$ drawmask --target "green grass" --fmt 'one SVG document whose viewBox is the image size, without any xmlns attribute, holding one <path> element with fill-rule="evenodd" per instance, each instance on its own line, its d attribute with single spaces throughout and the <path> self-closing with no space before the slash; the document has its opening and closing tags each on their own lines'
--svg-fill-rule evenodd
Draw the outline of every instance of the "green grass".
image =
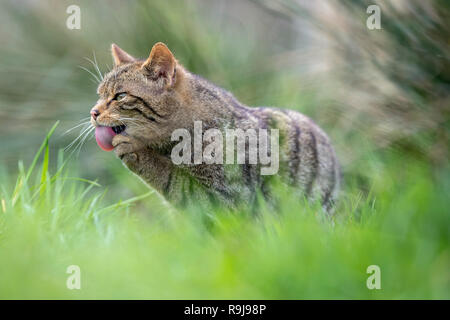
<svg viewBox="0 0 450 320">
<path fill-rule="evenodd" d="M 324 219 L 318 206 L 294 199 L 280 187 L 279 192 L 285 195 L 279 212 L 264 210 L 259 217 L 252 217 L 244 212 L 232 215 L 221 212 L 177 212 L 165 206 L 155 193 L 141 186 L 133 199 L 112 202 L 107 189 L 96 182 L 78 178 L 77 173 L 59 153 L 56 168 L 50 170 L 49 140 L 53 126 L 29 168 L 20 163 L 15 186 L 7 183 L 11 178 L 2 179 L 0 220 L 0 298 L 45 299 L 115 298 L 185 299 L 291 299 L 336 298 L 341 299 L 450 298 L 450 267 L 448 197 L 450 176 L 448 169 L 436 177 L 425 163 L 405 160 L 393 151 L 379 156 L 367 154 L 365 173 L 371 178 L 367 190 L 363 192 L 351 175 L 348 179 L 333 220 Z M 81 290 L 69 290 L 66 286 L 68 265 L 78 265 L 81 269 Z M 369 290 L 366 286 L 368 265 L 378 265 L 381 269 L 381 290 Z"/>
<path fill-rule="evenodd" d="M 374 298 L 450 298 L 450 221 L 449 211 L 450 169 L 448 159 L 448 69 L 447 30 L 448 3 L 438 0 L 424 6 L 436 7 L 435 12 L 415 3 L 390 9 L 382 21 L 382 32 L 366 32 L 366 8 L 371 1 L 329 2 L 334 19 L 323 19 L 323 12 L 291 0 L 278 3 L 245 0 L 227 7 L 216 1 L 113 1 L 78 1 L 82 12 L 82 30 L 66 29 L 66 9 L 73 1 L 41 1 L 38 6 L 6 1 L 0 13 L 0 174 L 0 298 Z M 344 187 L 333 220 L 324 219 L 318 207 L 293 198 L 281 187 L 277 191 L 285 197 L 279 212 L 264 211 L 257 219 L 244 211 L 233 215 L 222 212 L 174 211 L 109 153 L 100 151 L 93 141 L 86 143 L 81 151 L 57 152 L 75 137 L 61 134 L 86 116 L 97 99 L 96 88 L 83 68 L 95 71 L 86 58 L 96 58 L 103 73 L 111 69 L 110 45 L 113 41 L 136 57 L 147 58 L 153 43 L 164 41 L 185 67 L 232 92 L 242 102 L 252 106 L 276 106 L 300 111 L 313 119 L 329 134 L 344 171 Z M 73 264 L 81 267 L 82 290 L 68 290 L 66 268 Z M 366 268 L 373 263 L 381 268 L 381 290 L 368 290 Z M 58 128 L 51 126 L 59 118 Z"/>
</svg>

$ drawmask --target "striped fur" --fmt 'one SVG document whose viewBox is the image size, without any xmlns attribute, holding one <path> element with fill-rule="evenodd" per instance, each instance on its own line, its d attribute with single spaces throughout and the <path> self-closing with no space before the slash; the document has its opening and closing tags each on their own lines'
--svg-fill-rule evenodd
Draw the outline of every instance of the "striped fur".
<svg viewBox="0 0 450 320">
<path fill-rule="evenodd" d="M 176 165 L 171 161 L 170 152 L 175 143 L 171 141 L 171 134 L 175 129 L 184 128 L 192 133 L 194 121 L 203 121 L 204 129 L 215 128 L 224 131 L 231 128 L 252 129 L 280 129 L 280 169 L 277 177 L 292 187 L 300 197 L 321 200 L 325 209 L 330 210 L 338 192 L 339 186 L 339 165 L 328 137 L 311 119 L 295 111 L 264 107 L 249 107 L 241 103 L 229 92 L 186 70 L 176 60 L 164 44 L 158 43 L 153 48 L 149 58 L 145 60 L 137 60 L 113 44 L 112 50 L 116 66 L 104 79 L 97 90 L 100 98 L 95 108 L 101 113 L 92 124 L 113 126 L 126 124 L 126 132 L 113 137 L 114 151 L 127 167 L 176 206 L 181 207 L 192 205 L 209 208 L 216 206 L 235 208 L 243 204 L 254 207 L 259 192 L 266 198 L 271 200 L 270 181 L 273 177 L 260 175 L 259 166 L 247 163 L 241 165 L 211 164 Z M 116 101 L 112 98 L 120 91 L 128 94 L 124 101 Z"/>
</svg>

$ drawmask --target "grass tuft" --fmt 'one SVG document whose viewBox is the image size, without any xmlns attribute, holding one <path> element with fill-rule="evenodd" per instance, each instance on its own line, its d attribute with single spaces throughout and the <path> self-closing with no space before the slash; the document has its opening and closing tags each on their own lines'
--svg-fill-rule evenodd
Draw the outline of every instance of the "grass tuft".
<svg viewBox="0 0 450 320">
<path fill-rule="evenodd" d="M 43 299 L 143 298 L 268 299 L 356 298 L 361 299 L 424 298 L 450 298 L 449 281 L 449 217 L 447 209 L 448 171 L 435 182 L 431 177 L 429 168 L 419 163 L 409 165 L 407 171 L 399 161 L 397 167 L 368 166 L 378 171 L 369 173 L 377 177 L 366 194 L 353 186 L 344 190 L 341 201 L 332 219 L 323 218 L 320 206 L 298 200 L 280 187 L 278 191 L 284 196 L 279 213 L 265 208 L 257 218 L 246 212 L 233 215 L 222 212 L 178 212 L 172 215 L 166 210 L 159 216 L 150 216 L 142 206 L 152 197 L 153 191 L 144 190 L 138 195 L 123 201 L 108 203 L 107 190 L 95 181 L 78 178 L 59 152 L 55 174 L 50 173 L 49 140 L 57 125 L 55 124 L 45 138 L 30 166 L 19 165 L 19 171 L 12 193 L 4 186 L 1 195 L 0 232 L 0 298 Z M 370 290 L 366 287 L 367 269 L 371 264 L 381 267 L 381 290 Z M 81 270 L 81 290 L 70 290 L 66 287 L 67 267 L 77 264 Z"/>
</svg>

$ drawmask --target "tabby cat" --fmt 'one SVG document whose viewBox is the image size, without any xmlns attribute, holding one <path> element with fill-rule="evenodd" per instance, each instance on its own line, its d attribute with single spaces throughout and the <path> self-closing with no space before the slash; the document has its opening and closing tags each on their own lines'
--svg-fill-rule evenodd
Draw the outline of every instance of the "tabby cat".
<svg viewBox="0 0 450 320">
<path fill-rule="evenodd" d="M 176 129 L 184 128 L 193 134 L 194 122 L 201 121 L 205 129 L 215 128 L 223 132 L 228 128 L 249 129 L 279 129 L 279 171 L 275 176 L 303 197 L 320 200 L 325 209 L 329 210 L 336 198 L 339 186 L 339 165 L 334 151 L 326 134 L 308 117 L 291 110 L 263 107 L 249 107 L 241 103 L 229 92 L 186 70 L 175 58 L 165 44 L 158 43 L 153 47 L 147 60 L 136 59 L 114 44 L 112 48 L 114 67 L 103 79 L 98 88 L 99 99 L 91 111 L 91 122 L 96 128 L 96 140 L 103 150 L 113 150 L 126 166 L 176 207 L 196 206 L 236 208 L 242 205 L 254 207 L 260 194 L 263 198 L 273 201 L 270 182 L 274 176 L 260 174 L 261 164 L 250 163 L 247 158 L 243 164 L 200 163 L 192 164 L 175 164 L 171 157 L 172 151 L 177 141 L 173 141 L 172 134 Z"/>
</svg>

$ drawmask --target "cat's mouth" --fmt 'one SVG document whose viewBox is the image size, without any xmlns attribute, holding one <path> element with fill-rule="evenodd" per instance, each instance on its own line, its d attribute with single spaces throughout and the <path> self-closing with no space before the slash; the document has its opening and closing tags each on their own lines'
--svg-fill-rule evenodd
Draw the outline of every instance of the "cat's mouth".
<svg viewBox="0 0 450 320">
<path fill-rule="evenodd" d="M 106 151 L 110 151 L 114 149 L 113 144 L 112 146 L 112 141 L 114 137 L 115 136 L 122 133 L 126 130 L 126 126 L 125 125 L 121 125 L 119 126 L 97 126 L 95 130 L 95 135 L 97 143 L 101 149 L 105 150 Z"/>
<path fill-rule="evenodd" d="M 112 127 L 112 130 L 117 134 L 119 134 L 125 131 L 126 127 L 125 125 L 119 125 L 121 126 L 116 126 Z"/>
</svg>

